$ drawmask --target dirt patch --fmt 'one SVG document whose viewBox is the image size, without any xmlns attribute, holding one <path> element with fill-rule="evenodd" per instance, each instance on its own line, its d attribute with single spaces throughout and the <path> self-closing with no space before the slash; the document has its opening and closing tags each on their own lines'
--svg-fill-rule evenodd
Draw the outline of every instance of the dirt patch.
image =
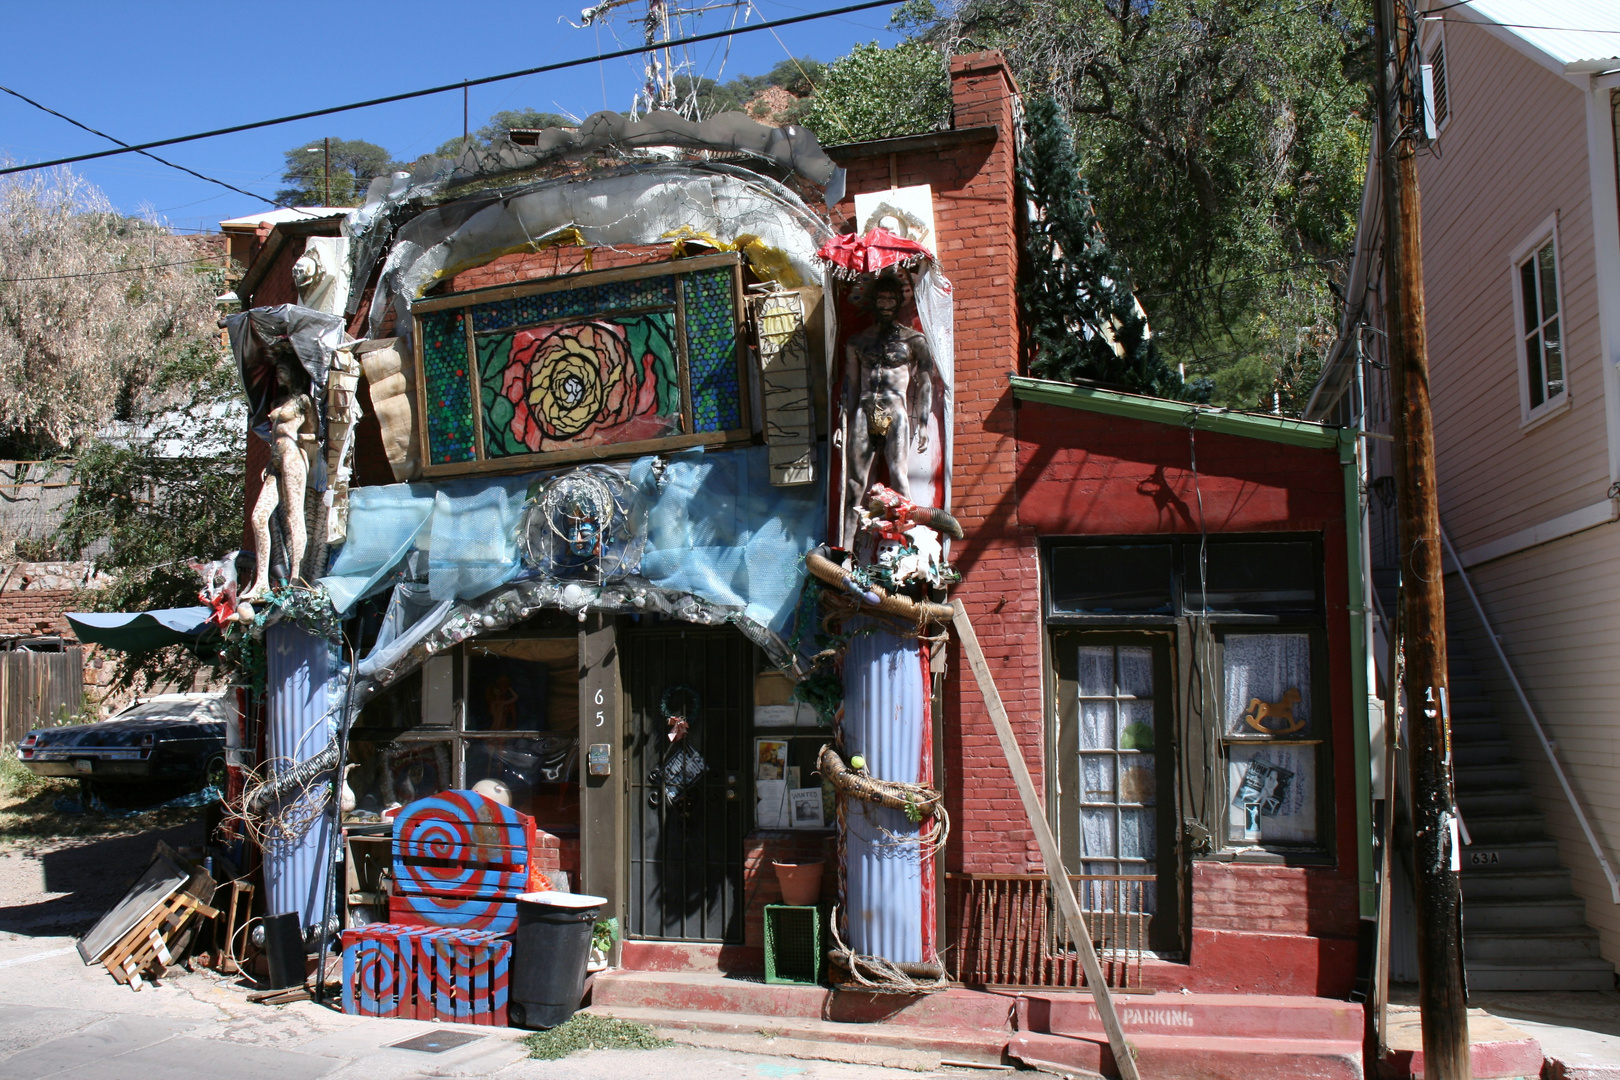
<svg viewBox="0 0 1620 1080">
<path fill-rule="evenodd" d="M 82 933 L 125 893 L 149 863 L 158 839 L 174 846 L 200 846 L 202 839 L 202 809 L 195 807 L 160 809 L 124 817 L 62 812 L 56 805 L 58 799 L 77 799 L 78 787 L 72 782 L 43 781 L 23 792 L 0 795 L 0 931 L 34 936 Z"/>
</svg>

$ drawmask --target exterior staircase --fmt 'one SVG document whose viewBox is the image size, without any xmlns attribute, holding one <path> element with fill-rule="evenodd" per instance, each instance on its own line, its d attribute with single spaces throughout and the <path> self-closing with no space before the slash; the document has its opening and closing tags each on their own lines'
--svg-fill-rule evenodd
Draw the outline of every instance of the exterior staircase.
<svg viewBox="0 0 1620 1080">
<path fill-rule="evenodd" d="M 1470 991 L 1613 990 L 1616 986 L 1614 965 L 1600 957 L 1598 935 L 1586 925 L 1584 901 L 1573 892 L 1570 869 L 1564 867 L 1496 708 L 1466 650 L 1455 617 L 1448 618 L 1449 677 L 1454 765 L 1459 809 L 1471 842 L 1462 851 L 1464 957 Z M 1393 572 L 1375 571 L 1374 578 L 1384 610 L 1393 614 L 1395 595 Z"/>
<path fill-rule="evenodd" d="M 1470 990 L 1612 990 L 1615 986 L 1615 967 L 1599 955 L 1597 934 L 1585 924 L 1585 903 L 1572 890 L 1570 870 L 1560 864 L 1558 853 L 1494 707 L 1468 658 L 1449 646 L 1453 750 L 1459 809 L 1472 843 L 1463 849 L 1464 953 Z"/>
</svg>

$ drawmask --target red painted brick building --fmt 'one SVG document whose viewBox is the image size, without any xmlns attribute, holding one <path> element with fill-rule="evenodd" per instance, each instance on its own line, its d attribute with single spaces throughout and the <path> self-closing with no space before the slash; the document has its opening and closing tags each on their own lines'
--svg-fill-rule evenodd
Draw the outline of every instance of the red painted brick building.
<svg viewBox="0 0 1620 1080">
<path fill-rule="evenodd" d="M 1174 911 L 1174 930 L 1158 929 L 1140 980 L 1150 988 L 1344 997 L 1354 982 L 1361 914 L 1359 800 L 1366 800 L 1363 686 L 1354 676 L 1363 656 L 1352 629 L 1344 462 L 1336 432 L 1276 419 L 1214 414 L 1168 402 L 1023 380 L 1016 291 L 1019 222 L 1013 136 L 1015 87 L 998 53 L 953 57 L 954 130 L 835 149 L 854 193 L 923 183 L 932 187 L 940 264 L 955 287 L 956 419 L 952 509 L 967 533 L 952 554 L 964 581 L 953 591 L 970 613 L 1037 784 L 1044 785 L 1054 827 L 1073 834 L 1080 818 L 1129 813 L 1088 797 L 1068 806 L 1058 757 L 1093 756 L 1059 735 L 1065 649 L 1151 649 L 1169 667 L 1155 723 L 1161 726 L 1158 804 L 1158 909 Z M 952 645 L 939 752 L 953 827 L 941 907 L 959 976 L 976 948 L 975 973 L 989 982 L 1028 981 L 991 963 L 992 953 L 1019 945 L 1011 930 L 996 927 L 995 891 L 1029 887 L 1007 879 L 1044 872 L 1039 852 L 976 687 Z M 1287 736 L 1233 730 L 1207 708 L 1208 763 L 1187 754 L 1188 673 L 1200 666 L 1184 654 L 1201 622 L 1209 642 L 1202 675 L 1219 683 L 1223 656 L 1304 641 L 1312 659 L 1309 725 Z M 1250 842 L 1231 830 L 1229 804 L 1250 762 L 1269 753 L 1311 760 L 1313 836 L 1284 828 L 1285 843 Z M 1254 582 L 1255 560 L 1283 559 L 1313 596 L 1280 603 L 1259 585 L 1210 616 L 1191 596 L 1190 553 L 1224 541 L 1215 572 Z M 1068 582 L 1053 560 L 1081 559 L 1068 575 L 1119 574 L 1122 555 L 1169 559 L 1163 597 L 1122 605 L 1088 602 L 1086 581 Z M 1198 814 L 1173 787 L 1208 787 Z M 1089 854 L 1070 834 L 1064 845 L 1083 863 Z M 1206 584 L 1241 594 L 1240 581 Z"/>
</svg>

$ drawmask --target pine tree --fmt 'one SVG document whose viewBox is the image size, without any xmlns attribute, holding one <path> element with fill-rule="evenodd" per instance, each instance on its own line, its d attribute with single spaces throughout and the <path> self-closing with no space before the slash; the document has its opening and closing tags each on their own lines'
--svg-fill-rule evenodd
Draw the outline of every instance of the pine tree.
<svg viewBox="0 0 1620 1080">
<path fill-rule="evenodd" d="M 1135 298 L 1130 272 L 1102 232 L 1084 181 L 1080 178 L 1070 130 L 1054 98 L 1045 95 L 1030 99 L 1025 122 L 1026 138 L 1019 165 L 1020 182 L 1032 208 L 1023 243 L 1020 292 L 1031 372 L 1039 377 L 1063 381 L 1092 381 L 1164 398 L 1207 401 L 1212 388 L 1206 379 L 1188 383 L 1161 357 L 1142 308 Z"/>
</svg>

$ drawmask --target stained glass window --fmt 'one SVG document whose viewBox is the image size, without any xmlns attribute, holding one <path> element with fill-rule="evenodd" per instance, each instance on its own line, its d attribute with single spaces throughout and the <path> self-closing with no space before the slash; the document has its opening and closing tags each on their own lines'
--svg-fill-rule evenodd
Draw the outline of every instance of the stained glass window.
<svg viewBox="0 0 1620 1080">
<path fill-rule="evenodd" d="M 543 281 L 527 286 L 431 299 L 417 304 L 422 366 L 418 403 L 426 419 L 425 474 L 453 473 L 490 460 L 526 466 L 533 459 L 639 454 L 701 443 L 747 439 L 749 426 L 738 349 L 738 259 L 728 254 Z"/>
</svg>

